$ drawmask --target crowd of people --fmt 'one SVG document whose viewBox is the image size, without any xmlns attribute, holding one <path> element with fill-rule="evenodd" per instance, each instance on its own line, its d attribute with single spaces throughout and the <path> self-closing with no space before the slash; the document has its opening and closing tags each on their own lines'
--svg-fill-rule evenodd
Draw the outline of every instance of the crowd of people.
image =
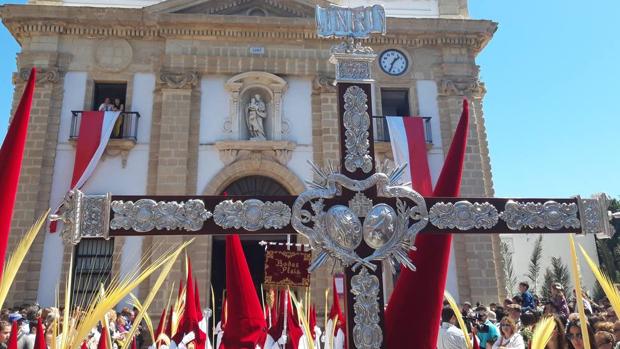
<svg viewBox="0 0 620 349">
<path fill-rule="evenodd" d="M 512 298 L 504 299 L 503 304 L 491 303 L 488 307 L 480 304 L 473 305 L 469 302 L 463 303 L 461 311 L 464 322 L 471 336 L 468 340 L 472 343 L 474 335 L 481 349 L 529 349 L 533 333 L 540 320 L 546 317 L 552 317 L 556 327 L 545 349 L 585 349 L 584 341 L 577 308 L 575 292 L 567 296 L 561 283 L 553 283 L 550 290 L 551 296 L 546 300 L 532 294 L 529 283 L 524 281 L 519 283 L 519 293 Z M 604 298 L 596 303 L 583 291 L 584 310 L 588 320 L 586 326 L 590 343 L 592 349 L 620 349 L 620 322 L 608 300 Z M 458 320 L 454 310 L 446 303 L 442 310 L 441 319 L 442 323 L 440 328 L 437 349 L 467 349 L 464 332 L 459 328 Z"/>
<path fill-rule="evenodd" d="M 17 349 L 35 349 L 36 328 L 40 320 L 41 321 L 47 347 L 51 349 L 55 336 L 54 323 L 60 324 L 62 310 L 53 307 L 47 308 L 42 308 L 37 305 L 25 305 L 15 309 L 3 309 L 0 313 L 0 349 L 7 349 L 7 344 L 10 338 L 12 331 L 12 325 L 17 327 L 15 334 L 17 337 Z M 126 335 L 134 326 L 133 322 L 137 310 L 126 307 L 119 312 L 111 309 L 106 316 L 107 326 L 113 347 L 117 349 L 121 347 L 125 340 Z M 92 330 L 88 340 L 85 344 L 87 348 L 96 348 L 103 330 L 103 325 L 101 322 L 97 327 Z M 138 327 L 135 337 L 137 348 L 141 348 L 144 343 L 142 324 Z M 55 337 L 58 343 L 59 337 Z"/>
</svg>

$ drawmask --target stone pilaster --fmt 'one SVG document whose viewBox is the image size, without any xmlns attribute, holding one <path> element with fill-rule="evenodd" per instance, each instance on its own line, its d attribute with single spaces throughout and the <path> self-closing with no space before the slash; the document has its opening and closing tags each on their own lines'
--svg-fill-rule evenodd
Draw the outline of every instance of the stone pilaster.
<svg viewBox="0 0 620 349">
<path fill-rule="evenodd" d="M 13 98 L 13 113 L 20 100 L 32 65 L 37 67 L 37 79 L 33 99 L 21 173 L 9 240 L 9 251 L 16 246 L 25 232 L 32 224 L 49 206 L 52 179 L 60 121 L 60 113 L 63 95 L 63 57 L 56 53 L 32 52 L 22 52 L 18 58 L 19 71 L 15 76 L 15 92 Z M 6 303 L 11 306 L 15 302 L 32 302 L 36 301 L 40 275 L 41 263 L 45 233 L 40 232 L 29 251 L 29 256 L 21 266 Z"/>
<path fill-rule="evenodd" d="M 457 60 L 456 56 L 462 54 L 448 50 L 444 51 L 444 63 L 441 67 L 442 76 L 438 82 L 439 90 L 439 105 L 443 146 L 447 153 L 454 131 L 460 117 L 463 97 L 470 101 L 470 124 L 467 149 L 461 186 L 461 196 L 492 196 L 493 192 L 486 136 L 481 106 L 481 100 L 484 94 L 484 86 L 478 81 L 478 69 L 472 61 L 464 63 Z M 470 235 L 466 237 L 458 234 L 454 236 L 453 243 L 456 262 L 458 283 L 461 300 L 486 303 L 498 301 L 499 297 L 498 289 L 501 281 L 501 261 L 499 261 L 499 241 L 491 235 Z"/>
</svg>

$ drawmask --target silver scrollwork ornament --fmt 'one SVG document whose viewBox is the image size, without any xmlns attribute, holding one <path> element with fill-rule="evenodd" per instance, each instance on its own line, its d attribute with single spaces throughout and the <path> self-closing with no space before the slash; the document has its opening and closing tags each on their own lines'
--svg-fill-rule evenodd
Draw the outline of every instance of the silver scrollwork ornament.
<svg viewBox="0 0 620 349">
<path fill-rule="evenodd" d="M 167 202 L 161 201 L 157 202 L 150 199 L 141 199 L 135 202 L 118 200 L 112 202 L 111 208 L 115 215 L 109 225 L 113 229 L 130 229 L 140 232 L 147 232 L 154 229 L 163 230 L 174 230 L 179 229 L 189 231 L 197 231 L 201 229 L 205 221 L 213 215 L 206 209 L 203 201 L 194 199 L 179 203 L 175 201 Z"/>
<path fill-rule="evenodd" d="M 456 228 L 460 230 L 467 230 L 475 228 L 490 229 L 497 224 L 499 217 L 498 211 L 494 206 L 487 202 L 481 203 L 472 203 L 468 201 L 459 201 L 455 203 L 445 203 L 441 202 L 434 205 L 430 208 L 429 213 L 430 223 L 441 229 L 451 229 Z"/>
<path fill-rule="evenodd" d="M 226 200 L 215 206 L 213 218 L 215 223 L 222 228 L 233 228 L 237 229 L 242 228 L 249 231 L 256 231 L 262 229 L 280 229 L 286 226 L 290 223 L 291 213 L 290 207 L 281 202 L 266 202 L 256 199 L 251 199 L 243 201 Z"/>
<path fill-rule="evenodd" d="M 368 107 L 366 103 L 368 98 L 365 92 L 359 86 L 351 86 L 346 91 L 344 95 L 344 109 L 343 122 L 345 130 L 345 168 L 350 172 L 354 172 L 359 168 L 365 173 L 369 173 L 372 169 L 372 160 L 369 150 L 369 136 L 370 118 L 367 111 Z"/>
<path fill-rule="evenodd" d="M 379 308 L 378 297 L 380 289 L 380 280 L 374 275 L 369 273 L 366 268 L 362 268 L 358 274 L 353 276 L 351 280 L 351 288 L 350 292 L 354 295 L 354 317 L 353 338 L 356 348 L 361 349 L 380 349 L 383 341 L 383 335 L 381 327 L 379 325 L 379 312 L 382 310 Z"/>
<path fill-rule="evenodd" d="M 519 230 L 524 227 L 533 228 L 546 228 L 552 230 L 559 230 L 563 228 L 580 228 L 580 221 L 577 216 L 578 210 L 578 206 L 574 203 L 559 203 L 551 200 L 543 203 L 525 202 L 526 203 L 509 200 L 505 206 L 505 210 L 500 214 L 500 218 L 505 221 L 509 229 L 514 230 Z"/>
</svg>

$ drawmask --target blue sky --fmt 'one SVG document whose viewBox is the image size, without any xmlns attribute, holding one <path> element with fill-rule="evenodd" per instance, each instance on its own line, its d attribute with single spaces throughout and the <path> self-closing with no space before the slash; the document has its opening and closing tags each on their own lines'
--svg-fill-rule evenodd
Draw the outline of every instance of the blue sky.
<svg viewBox="0 0 620 349">
<path fill-rule="evenodd" d="M 620 99 L 620 41 L 617 37 L 620 0 L 602 0 L 593 5 L 587 2 L 572 0 L 522 0 L 516 1 L 494 0 L 470 0 L 470 15 L 474 18 L 490 19 L 499 22 L 499 28 L 491 42 L 476 60 L 481 67 L 481 79 L 485 82 L 488 91 L 484 101 L 484 109 L 496 195 L 520 197 L 587 195 L 602 191 L 615 196 L 620 195 L 620 165 L 617 155 L 620 151 L 620 119 L 618 103 Z M 0 90 L 0 137 L 4 138 L 11 102 L 11 76 L 15 68 L 15 55 L 19 47 L 2 25 L 0 29 L 0 81 L 4 82 Z M 25 1 L 7 1 L 1 3 L 24 3 Z"/>
</svg>

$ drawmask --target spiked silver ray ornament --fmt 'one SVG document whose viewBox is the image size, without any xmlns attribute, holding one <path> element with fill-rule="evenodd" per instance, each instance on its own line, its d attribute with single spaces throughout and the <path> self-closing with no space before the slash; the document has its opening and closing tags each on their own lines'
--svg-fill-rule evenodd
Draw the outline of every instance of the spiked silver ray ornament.
<svg viewBox="0 0 620 349">
<path fill-rule="evenodd" d="M 313 181 L 309 183 L 310 189 L 300 194 L 293 205 L 291 223 L 296 231 L 309 239 L 311 245 L 318 253 L 310 267 L 310 271 L 315 270 L 331 258 L 338 261 L 345 267 L 352 266 L 354 270 L 363 266 L 375 271 L 376 267 L 371 261 L 388 260 L 392 266 L 402 264 L 412 270 L 416 270 L 408 255 L 408 250 L 413 249 L 412 242 L 415 237 L 429 222 L 429 215 L 424 198 L 408 186 L 399 183 L 406 165 L 399 166 L 388 173 L 376 173 L 363 180 L 353 180 L 340 173 L 330 163 L 327 169 L 322 169 L 311 163 L 315 175 Z M 325 201 L 341 194 L 343 188 L 356 192 L 348 207 L 341 204 L 326 207 Z M 396 210 L 385 203 L 373 204 L 371 199 L 367 198 L 363 192 L 373 187 L 377 188 L 377 197 L 396 198 Z M 367 256 L 360 256 L 355 250 L 363 241 L 374 250 Z M 363 224 L 359 218 L 365 217 Z"/>
</svg>

